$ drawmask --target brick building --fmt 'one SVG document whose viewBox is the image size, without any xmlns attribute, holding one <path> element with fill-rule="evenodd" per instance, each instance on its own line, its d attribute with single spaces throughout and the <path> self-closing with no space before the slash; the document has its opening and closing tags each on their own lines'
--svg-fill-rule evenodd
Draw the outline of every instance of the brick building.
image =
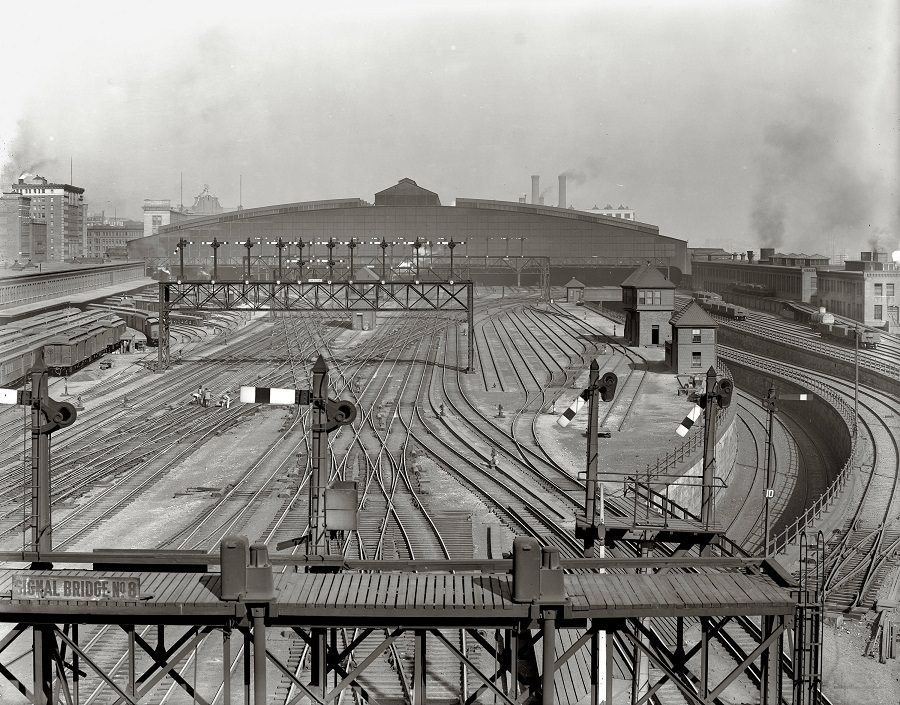
<svg viewBox="0 0 900 705">
<path fill-rule="evenodd" d="M 127 243 L 132 240 L 140 238 L 144 235 L 143 222 L 128 221 L 124 226 L 100 224 L 88 226 L 85 245 L 85 257 L 92 259 L 127 259 Z"/>
<path fill-rule="evenodd" d="M 17 193 L 2 193 L 0 197 L 0 264 L 11 265 L 16 262 L 23 263 L 30 261 L 34 263 L 47 262 L 47 228 L 45 222 L 33 220 L 31 213 L 31 198 Z"/>
<path fill-rule="evenodd" d="M 86 231 L 86 205 L 84 201 L 84 189 L 70 184 L 52 183 L 42 176 L 24 173 L 12 187 L 14 193 L 27 196 L 31 199 L 31 220 L 46 223 L 47 241 L 46 262 L 70 260 L 82 256 Z"/>
<path fill-rule="evenodd" d="M 696 302 L 691 302 L 673 316 L 669 322 L 671 327 L 671 340 L 665 343 L 665 361 L 676 370 L 676 374 L 702 374 L 716 363 L 716 332 L 718 325 Z"/>
<path fill-rule="evenodd" d="M 674 295 L 675 285 L 670 281 L 656 268 L 648 263 L 641 266 L 622 282 L 622 304 L 625 315 L 625 324 L 624 337 L 628 346 L 660 345 L 669 339 L 668 323 L 674 310 Z"/>
</svg>

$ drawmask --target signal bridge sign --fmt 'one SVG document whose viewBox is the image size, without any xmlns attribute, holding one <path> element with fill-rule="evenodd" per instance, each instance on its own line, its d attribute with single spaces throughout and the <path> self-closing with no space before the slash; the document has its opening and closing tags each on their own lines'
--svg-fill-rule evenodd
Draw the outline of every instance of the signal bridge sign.
<svg viewBox="0 0 900 705">
<path fill-rule="evenodd" d="M 19 571 L 12 576 L 12 599 L 41 601 L 56 600 L 106 601 L 140 601 L 140 578 L 134 576 L 106 575 L 93 573 L 89 576 L 59 572 L 59 573 Z"/>
</svg>

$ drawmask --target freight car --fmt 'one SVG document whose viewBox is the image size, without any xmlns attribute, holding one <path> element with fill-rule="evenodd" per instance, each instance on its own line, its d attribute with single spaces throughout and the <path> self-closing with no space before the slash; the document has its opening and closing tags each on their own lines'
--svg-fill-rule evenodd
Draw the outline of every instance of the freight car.
<svg viewBox="0 0 900 705">
<path fill-rule="evenodd" d="M 57 336 L 44 344 L 44 359 L 51 373 L 59 376 L 71 374 L 89 363 L 118 348 L 125 329 L 125 323 L 120 320 L 99 323 L 95 326 L 75 329 L 67 335 Z"/>
<path fill-rule="evenodd" d="M 710 312 L 735 320 L 742 321 L 747 319 L 747 309 L 743 307 L 731 303 L 727 303 L 721 300 L 709 300 L 705 302 L 701 302 L 701 306 Z"/>
<path fill-rule="evenodd" d="M 823 323 L 813 324 L 823 338 L 832 341 L 850 345 L 856 345 L 857 335 L 859 338 L 859 347 L 869 349 L 875 349 L 880 341 L 880 334 L 876 331 L 864 328 L 858 328 L 854 326 L 840 325 L 835 325 Z"/>
<path fill-rule="evenodd" d="M 113 306 L 102 304 L 88 304 L 88 310 L 102 311 L 116 315 L 130 328 L 140 331 L 146 337 L 146 344 L 150 347 L 157 347 L 159 343 L 159 331 L 158 318 L 154 315 L 132 308 Z"/>
<path fill-rule="evenodd" d="M 33 365 L 37 351 L 43 348 L 45 361 L 51 374 L 62 375 L 71 373 L 119 346 L 125 327 L 125 322 L 95 311 L 91 316 L 98 319 L 83 326 L 65 329 L 56 332 L 26 336 L 7 343 L 0 344 L 0 386 L 15 387 L 20 385 Z"/>
<path fill-rule="evenodd" d="M 760 297 L 771 297 L 775 295 L 774 289 L 770 286 L 758 283 L 738 283 L 736 282 L 729 285 L 730 290 L 739 294 L 747 294 Z"/>
<path fill-rule="evenodd" d="M 26 374 L 33 365 L 36 352 L 43 344 L 32 340 L 26 339 L 11 344 L 0 346 L 0 386 L 7 388 L 14 388 L 20 386 L 23 382 Z"/>
<path fill-rule="evenodd" d="M 696 301 L 701 304 L 708 301 L 722 301 L 722 296 L 716 292 L 702 291 L 696 291 L 692 293 L 692 298 Z"/>
</svg>

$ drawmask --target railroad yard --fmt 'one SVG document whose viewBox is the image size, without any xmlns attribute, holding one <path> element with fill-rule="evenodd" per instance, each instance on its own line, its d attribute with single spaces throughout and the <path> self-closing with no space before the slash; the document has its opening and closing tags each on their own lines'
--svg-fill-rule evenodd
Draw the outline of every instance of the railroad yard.
<svg viewBox="0 0 900 705">
<path fill-rule="evenodd" d="M 622 326 L 596 310 L 542 300 L 536 288 L 478 287 L 475 300 L 474 370 L 464 372 L 467 344 L 465 322 L 445 311 L 380 313 L 372 330 L 351 330 L 347 315 L 331 312 L 230 312 L 212 325 L 173 328 L 170 370 L 153 372 L 156 351 L 110 355 L 107 370 L 96 362 L 64 379 L 51 378 L 50 397 L 81 403 L 75 425 L 54 436 L 52 454 L 53 550 L 60 551 L 107 549 L 187 550 L 217 554 L 223 537 L 240 533 L 269 546 L 270 555 L 304 551 L 301 544 L 276 552 L 308 529 L 311 407 L 217 402 L 225 395 L 236 401 L 241 386 L 307 389 L 319 354 L 328 366 L 332 396 L 350 400 L 359 408 L 354 422 L 329 437 L 333 478 L 358 483 L 358 529 L 329 538 L 328 553 L 359 560 L 498 559 L 511 550 L 515 535 L 534 536 L 564 557 L 581 557 L 584 548 L 574 537 L 575 515 L 584 511 L 586 413 L 563 429 L 555 421 L 586 386 L 590 361 L 619 376 L 614 400 L 600 406 L 599 470 L 609 515 L 635 521 L 662 508 L 685 519 L 699 515 L 699 492 L 688 478 L 702 457 L 701 423 L 680 439 L 674 429 L 692 404 L 680 392 L 659 348 L 626 348 L 616 334 Z M 897 338 L 885 335 L 878 350 L 860 351 L 858 367 L 883 380 L 880 385 L 860 384 L 854 413 L 854 381 L 721 344 L 719 373 L 736 379 L 735 401 L 722 414 L 715 518 L 725 528 L 720 550 L 731 556 L 757 556 L 764 547 L 766 412 L 760 402 L 770 382 L 808 390 L 825 403 L 851 450 L 846 458 L 812 417 L 783 404 L 775 418 L 771 546 L 790 572 L 802 569 L 798 532 L 824 533 L 826 609 L 824 691 L 832 704 L 859 702 L 855 678 L 871 703 L 897 703 L 897 668 L 866 658 L 865 619 L 878 600 L 897 600 L 900 562 Z M 29 488 L 23 483 L 27 417 L 14 407 L 0 411 L 4 472 L 0 551 L 24 550 Z M 489 649 L 466 633 L 442 628 L 441 635 L 467 657 L 467 665 L 430 646 L 427 661 L 429 702 L 456 702 L 479 691 L 475 671 L 490 672 L 497 666 Z M 406 702 L 413 677 L 413 637 L 407 632 L 376 656 L 359 681 L 374 702 Z M 310 645 L 287 629 L 268 641 L 293 677 L 268 664 L 270 702 L 297 703 L 312 666 Z M 801 349 L 807 345 L 843 360 L 854 353 L 812 340 L 799 325 L 753 311 L 745 321 L 719 319 L 721 325 Z M 110 626 L 84 627 L 78 638 L 91 660 L 120 680 L 126 675 L 127 634 Z M 180 678 L 219 698 L 223 665 L 219 642 L 200 639 L 178 664 Z M 758 637 L 759 623 L 746 618 L 728 624 L 710 644 L 710 673 L 726 675 L 746 654 L 741 644 Z M 556 703 L 590 702 L 590 655 L 583 647 L 556 672 Z M 633 656 L 625 643 L 616 644 L 613 690 L 627 699 L 632 683 Z M 383 637 L 341 629 L 336 642 L 363 662 Z M 83 703 L 120 703 L 120 695 L 89 671 L 80 684 Z M 756 702 L 752 669 L 733 681 L 719 696 L 722 703 Z M 168 680 L 149 696 L 153 703 L 193 703 L 191 695 Z M 5 664 L 15 670 L 29 667 L 30 651 L 18 642 L 7 647 Z M 674 646 L 678 639 L 672 619 L 649 619 L 658 638 Z M 659 704 L 686 702 L 676 688 L 665 686 L 654 693 Z M 5 681 L 0 689 L 2 703 L 30 702 Z M 640 548 L 619 541 L 613 555 L 639 555 Z M 240 644 L 232 650 L 234 683 L 240 681 Z M 210 406 L 191 402 L 200 388 L 212 392 Z M 575 642 L 560 631 L 558 657 Z M 700 669 L 699 654 L 687 666 Z"/>
</svg>

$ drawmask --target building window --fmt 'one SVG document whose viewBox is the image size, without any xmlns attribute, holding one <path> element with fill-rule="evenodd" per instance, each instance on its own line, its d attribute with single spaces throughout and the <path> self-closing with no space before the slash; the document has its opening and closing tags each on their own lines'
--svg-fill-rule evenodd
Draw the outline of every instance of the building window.
<svg viewBox="0 0 900 705">
<path fill-rule="evenodd" d="M 881 283 L 875 283 L 874 286 L 874 295 L 878 297 L 882 296 L 883 294 L 883 287 Z"/>
<path fill-rule="evenodd" d="M 161 225 L 162 223 L 162 216 L 157 215 L 153 215 L 155 216 L 152 216 L 152 225 L 157 226 Z"/>
<path fill-rule="evenodd" d="M 887 284 L 886 285 L 886 296 L 894 296 L 895 294 L 895 286 L 893 283 L 889 283 Z"/>
<path fill-rule="evenodd" d="M 638 304 L 655 305 L 661 305 L 661 290 L 638 290 Z"/>
<path fill-rule="evenodd" d="M 701 329 L 691 329 L 691 343 L 701 343 Z"/>
<path fill-rule="evenodd" d="M 691 360 L 691 368 L 702 368 L 701 356 L 701 352 L 693 351 L 691 355 L 692 355 Z"/>
<path fill-rule="evenodd" d="M 879 320 L 883 319 L 882 318 L 882 313 L 883 309 L 882 305 L 874 305 L 874 319 Z"/>
</svg>

